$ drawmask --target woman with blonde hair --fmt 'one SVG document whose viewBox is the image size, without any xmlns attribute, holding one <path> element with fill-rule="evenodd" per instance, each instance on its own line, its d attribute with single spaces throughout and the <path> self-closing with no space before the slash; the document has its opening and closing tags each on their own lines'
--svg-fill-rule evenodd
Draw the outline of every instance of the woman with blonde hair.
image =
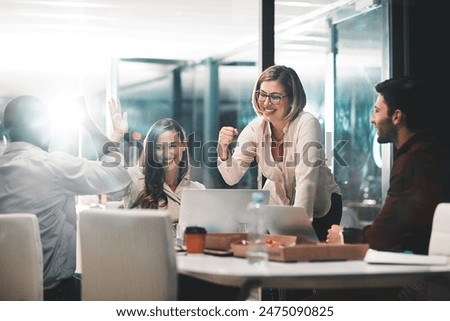
<svg viewBox="0 0 450 321">
<path fill-rule="evenodd" d="M 315 116 L 304 110 L 307 101 L 306 94 L 301 81 L 296 72 L 291 68 L 281 65 L 275 65 L 264 70 L 256 81 L 252 96 L 252 102 L 257 118 L 250 122 L 239 135 L 234 152 L 231 156 L 228 147 L 238 133 L 237 129 L 227 126 L 222 128 L 219 133 L 218 144 L 218 168 L 225 182 L 230 185 L 236 184 L 243 176 L 255 158 L 266 180 L 263 188 L 270 191 L 270 204 L 298 206 L 304 208 L 309 216 L 320 240 L 325 241 L 328 229 L 334 224 L 339 224 L 342 214 L 342 198 L 340 190 L 326 162 L 322 131 L 319 121 Z"/>
</svg>

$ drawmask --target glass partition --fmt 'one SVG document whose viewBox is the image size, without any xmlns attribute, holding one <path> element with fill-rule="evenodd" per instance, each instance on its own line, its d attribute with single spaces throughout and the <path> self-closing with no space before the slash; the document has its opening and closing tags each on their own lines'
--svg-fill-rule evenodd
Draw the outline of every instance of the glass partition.
<svg viewBox="0 0 450 321">
<path fill-rule="evenodd" d="M 123 109 L 128 112 L 130 125 L 126 151 L 127 166 L 135 164 L 148 128 L 157 120 L 164 117 L 174 118 L 184 127 L 188 135 L 192 169 L 192 179 L 201 181 L 209 188 L 256 188 L 256 168 L 252 169 L 236 186 L 230 187 L 224 183 L 216 167 L 216 149 L 218 133 L 222 126 L 233 126 L 241 130 L 255 115 L 251 103 L 251 94 L 258 72 L 255 61 L 216 63 L 209 61 L 187 64 L 183 63 L 175 64 L 163 61 L 121 60 L 118 66 L 118 96 L 122 103 Z M 128 85 L 122 85 L 121 77 L 131 72 L 144 80 Z M 159 68 L 162 72 L 152 74 L 149 70 Z"/>
<path fill-rule="evenodd" d="M 276 63 L 289 65 L 297 71 L 304 84 L 308 101 L 305 109 L 318 117 L 324 131 L 327 155 L 327 160 L 343 193 L 344 208 L 343 225 L 352 226 L 361 226 L 372 220 L 381 206 L 382 199 L 381 186 L 381 174 L 382 170 L 381 149 L 376 140 L 376 131 L 369 121 L 376 95 L 373 87 L 386 74 L 387 30 L 386 7 L 378 5 L 360 8 L 353 3 L 348 3 L 321 14 L 312 15 L 302 23 L 290 29 L 278 27 L 279 31 L 276 35 Z"/>
<path fill-rule="evenodd" d="M 373 111 L 373 105 L 376 99 L 375 84 L 381 81 L 384 73 L 383 64 L 384 52 L 386 48 L 383 41 L 384 22 L 383 8 L 379 7 L 374 10 L 359 14 L 335 24 L 334 30 L 335 48 L 335 91 L 334 116 L 335 120 L 334 133 L 335 152 L 334 163 L 334 173 L 337 182 L 340 186 L 343 194 L 344 208 L 343 225 L 359 227 L 373 220 L 381 207 L 382 199 L 381 179 L 382 167 L 381 147 L 376 140 L 376 130 L 370 122 L 370 117 Z"/>
<path fill-rule="evenodd" d="M 49 1 L 34 5 L 24 2 L 17 5 L 1 5 L 3 14 L 1 38 L 7 44 L 13 39 L 17 44 L 2 55 L 2 92 L 0 98 L 2 106 L 14 95 L 12 89 L 22 88 L 22 82 L 31 81 L 34 86 L 27 93 L 55 98 L 47 101 L 62 113 L 65 122 L 73 123 L 73 118 L 67 117 L 67 99 L 79 95 L 86 96 L 93 117 L 102 129 L 109 130 L 106 98 L 118 96 L 129 116 L 129 132 L 126 138 L 126 166 L 136 165 L 148 127 L 157 119 L 171 117 L 180 122 L 188 133 L 193 169 L 192 176 L 210 188 L 257 188 L 259 176 L 255 165 L 235 187 L 226 186 L 215 167 L 217 135 L 221 126 L 227 125 L 242 129 L 255 115 L 251 105 L 251 91 L 259 73 L 261 0 L 208 0 L 171 4 L 166 1 L 138 1 L 111 7 L 106 11 L 97 6 L 83 6 L 89 3 L 54 6 Z M 387 0 L 361 1 L 348 0 L 284 1 L 275 0 L 275 63 L 293 67 L 302 79 L 308 98 L 307 110 L 318 117 L 324 131 L 328 160 L 343 193 L 346 208 L 358 212 L 363 208 L 368 220 L 382 202 L 381 179 L 390 170 L 380 161 L 390 155 L 382 154 L 369 119 L 375 97 L 373 86 L 386 75 L 388 26 L 385 4 Z M 52 148 L 91 158 L 96 158 L 89 139 L 79 128 L 71 128 L 60 120 L 61 132 L 54 135 L 61 141 L 54 141 Z M 202 54 L 206 44 L 214 43 L 214 52 Z M 27 45 L 37 44 L 35 52 L 30 56 Z M 73 19 L 62 19 L 68 9 Z M 25 19 L 24 12 L 35 19 Z M 61 30 L 63 20 L 69 24 Z M 0 142 L 0 152 L 4 144 Z"/>
<path fill-rule="evenodd" d="M 276 2 L 275 63 L 292 66 L 299 74 L 307 91 L 308 103 L 306 109 L 318 117 L 324 131 L 328 160 L 342 189 L 346 206 L 380 207 L 381 199 L 381 183 L 380 150 L 375 141 L 375 134 L 369 120 L 374 98 L 373 85 L 380 80 L 383 72 L 383 29 L 381 25 L 383 20 L 382 7 L 373 7 L 368 10 L 357 10 L 351 1 L 344 1 L 337 6 L 333 2 L 326 6 L 311 7 L 309 14 L 295 19 L 295 7 L 292 3 Z M 119 61 L 117 69 L 118 96 L 129 115 L 130 124 L 128 165 L 135 164 L 147 130 L 152 123 L 161 117 L 172 117 L 184 126 L 189 136 L 189 145 L 193 168 L 193 179 L 201 181 L 209 188 L 256 188 L 258 179 L 257 167 L 253 167 L 237 185 L 230 187 L 223 182 L 215 166 L 216 156 L 215 150 L 217 137 L 220 127 L 226 125 L 233 126 L 241 130 L 255 115 L 251 103 L 251 92 L 258 73 L 258 39 L 252 39 L 240 49 L 217 57 L 206 58 L 201 61 L 179 61 L 147 58 L 123 59 Z M 258 26 L 258 19 L 253 15 L 256 33 Z"/>
</svg>

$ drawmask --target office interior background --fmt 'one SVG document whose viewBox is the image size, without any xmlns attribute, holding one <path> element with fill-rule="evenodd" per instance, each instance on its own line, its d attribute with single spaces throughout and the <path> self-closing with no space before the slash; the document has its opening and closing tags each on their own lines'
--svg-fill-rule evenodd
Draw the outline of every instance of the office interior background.
<svg viewBox="0 0 450 321">
<path fill-rule="evenodd" d="M 369 121 L 376 95 L 373 88 L 376 83 L 391 76 L 405 74 L 446 76 L 448 71 L 443 41 L 431 41 L 432 36 L 449 28 L 439 1 L 403 0 L 159 0 L 152 1 L 127 0 L 0 0 L 0 112 L 9 100 L 18 95 L 29 94 L 39 96 L 51 106 L 56 122 L 51 148 L 90 158 L 95 158 L 89 139 L 75 120 L 76 112 L 70 101 L 77 96 L 85 96 L 91 113 L 101 128 L 107 132 L 111 130 L 106 101 L 111 97 L 118 97 L 129 116 L 129 132 L 125 138 L 125 161 L 128 166 L 135 164 L 148 128 L 157 119 L 171 117 L 180 122 L 187 130 L 192 161 L 192 179 L 200 181 L 210 188 L 259 188 L 261 180 L 257 167 L 252 167 L 241 182 L 234 186 L 226 186 L 216 168 L 216 142 L 220 127 L 226 125 L 242 129 L 255 115 L 250 101 L 254 82 L 263 68 L 276 63 L 293 67 L 298 73 L 305 87 L 308 101 L 306 109 L 318 117 L 323 127 L 328 162 L 342 191 L 346 211 L 356 213 L 362 222 L 371 221 L 380 207 L 386 192 L 393 153 L 392 146 L 376 143 L 376 131 Z"/>
</svg>

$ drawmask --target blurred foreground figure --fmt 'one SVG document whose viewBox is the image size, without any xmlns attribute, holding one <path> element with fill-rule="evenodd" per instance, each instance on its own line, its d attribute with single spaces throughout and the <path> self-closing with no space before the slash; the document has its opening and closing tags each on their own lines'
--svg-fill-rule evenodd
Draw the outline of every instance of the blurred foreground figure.
<svg viewBox="0 0 450 321">
<path fill-rule="evenodd" d="M 80 300 L 80 277 L 74 274 L 76 266 L 76 207 L 75 196 L 119 192 L 126 189 L 132 180 L 126 170 L 120 163 L 121 159 L 117 147 L 108 157 L 105 152 L 117 145 L 108 139 L 98 128 L 89 116 L 83 98 L 78 101 L 82 119 L 82 124 L 89 133 L 96 148 L 98 156 L 102 158 L 102 162 L 84 159 L 60 152 L 48 152 L 51 135 L 51 127 L 49 109 L 40 99 L 32 96 L 20 96 L 9 102 L 5 107 L 3 121 L 7 145 L 0 159 L 0 215 L 7 213 L 35 213 L 39 221 L 44 261 L 44 300 Z M 126 120 L 126 115 L 121 115 L 119 102 L 111 101 L 110 108 L 115 130 Z M 118 137 L 122 137 L 124 133 L 113 133 Z"/>
</svg>

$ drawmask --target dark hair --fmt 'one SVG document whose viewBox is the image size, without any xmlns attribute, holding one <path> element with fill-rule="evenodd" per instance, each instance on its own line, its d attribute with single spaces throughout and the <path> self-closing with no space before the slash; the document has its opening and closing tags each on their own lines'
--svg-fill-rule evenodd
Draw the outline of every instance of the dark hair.
<svg viewBox="0 0 450 321">
<path fill-rule="evenodd" d="M 428 126 L 428 122 L 423 112 L 425 102 L 427 101 L 428 93 L 425 82 L 414 77 L 408 76 L 402 76 L 404 77 L 390 78 L 375 85 L 375 89 L 379 94 L 383 96 L 388 108 L 388 114 L 392 115 L 395 110 L 399 109 L 406 115 L 405 122 L 407 128 L 412 131 L 418 131 Z"/>
<path fill-rule="evenodd" d="M 160 207 L 160 202 L 162 207 L 166 206 L 168 200 L 163 188 L 165 177 L 164 164 L 160 163 L 155 155 L 155 146 L 160 136 L 167 131 L 172 131 L 177 133 L 181 142 L 186 142 L 186 134 L 182 126 L 174 120 L 169 118 L 165 118 L 157 121 L 150 127 L 144 141 L 144 152 L 142 153 L 140 162 L 143 167 L 144 172 L 145 188 L 138 196 L 136 200 L 131 207 L 134 208 L 138 207 L 143 208 L 152 208 L 156 209 Z M 187 145 L 179 165 L 180 169 L 178 179 L 178 184 L 184 178 L 188 171 L 189 167 L 189 157 Z"/>
<path fill-rule="evenodd" d="M 305 91 L 302 83 L 297 73 L 292 68 L 281 65 L 276 65 L 269 67 L 263 71 L 257 80 L 254 87 L 252 98 L 253 107 L 258 115 L 262 115 L 256 95 L 256 93 L 260 88 L 261 83 L 267 81 L 278 81 L 283 86 L 287 96 L 291 105 L 291 109 L 286 118 L 290 120 L 295 119 L 303 109 L 305 107 L 307 100 Z"/>
</svg>

